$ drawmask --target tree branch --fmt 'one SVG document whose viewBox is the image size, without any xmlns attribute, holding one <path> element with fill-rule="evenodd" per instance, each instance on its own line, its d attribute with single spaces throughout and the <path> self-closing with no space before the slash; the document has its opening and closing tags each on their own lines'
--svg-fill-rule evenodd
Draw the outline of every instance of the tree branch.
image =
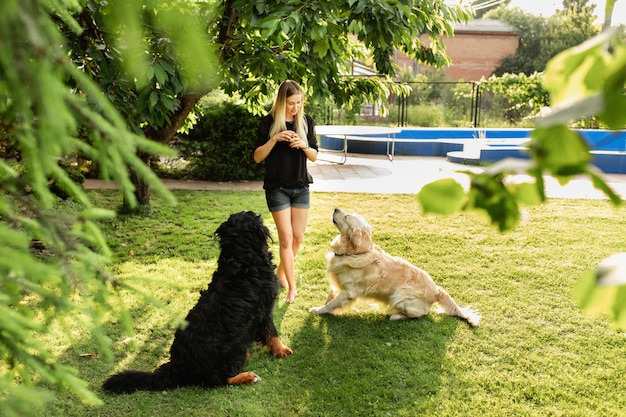
<svg viewBox="0 0 626 417">
<path fill-rule="evenodd" d="M 222 20 L 220 24 L 220 30 L 217 39 L 217 43 L 222 45 L 221 52 L 221 59 L 231 55 L 226 52 L 230 50 L 230 43 L 233 38 L 235 30 L 235 26 L 239 19 L 239 12 L 233 8 L 234 0 L 227 0 L 224 5 L 224 11 Z"/>
<path fill-rule="evenodd" d="M 171 116 L 170 123 L 156 129 L 151 126 L 147 126 L 143 129 L 145 136 L 159 143 L 167 143 L 172 139 L 175 134 L 183 125 L 187 117 L 201 98 L 209 92 L 204 91 L 183 95 L 180 99 L 180 108 Z"/>
</svg>

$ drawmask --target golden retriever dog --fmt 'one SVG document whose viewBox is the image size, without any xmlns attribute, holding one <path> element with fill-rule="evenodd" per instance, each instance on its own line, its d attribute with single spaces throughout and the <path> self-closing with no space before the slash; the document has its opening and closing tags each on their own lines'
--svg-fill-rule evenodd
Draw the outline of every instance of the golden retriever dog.
<svg viewBox="0 0 626 417">
<path fill-rule="evenodd" d="M 434 305 L 438 305 L 445 314 L 462 318 L 473 326 L 478 326 L 481 316 L 469 307 L 459 307 L 447 292 L 436 284 L 428 273 L 402 258 L 389 255 L 372 242 L 371 227 L 363 217 L 355 213 L 348 214 L 339 209 L 334 209 L 333 222 L 340 233 L 332 242 L 327 257 L 327 272 L 331 288 L 325 306 L 311 308 L 310 312 L 320 314 L 333 313 L 336 309 L 346 306 L 359 298 L 369 298 L 386 304 L 389 308 L 390 320 L 397 320 L 420 317 L 428 314 Z"/>
</svg>

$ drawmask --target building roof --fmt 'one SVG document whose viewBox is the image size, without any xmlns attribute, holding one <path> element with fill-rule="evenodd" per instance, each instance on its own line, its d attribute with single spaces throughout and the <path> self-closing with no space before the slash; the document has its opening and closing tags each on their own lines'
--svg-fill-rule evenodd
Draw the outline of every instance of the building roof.
<svg viewBox="0 0 626 417">
<path fill-rule="evenodd" d="M 507 23 L 500 20 L 484 19 L 476 19 L 464 24 L 458 23 L 454 25 L 454 29 L 455 33 L 460 32 L 474 32 L 497 33 L 516 33 L 519 31 Z"/>
</svg>

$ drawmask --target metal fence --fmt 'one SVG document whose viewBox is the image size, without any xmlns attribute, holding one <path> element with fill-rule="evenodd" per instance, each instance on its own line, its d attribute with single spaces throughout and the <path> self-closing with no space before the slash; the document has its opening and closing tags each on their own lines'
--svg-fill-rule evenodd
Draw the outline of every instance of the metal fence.
<svg viewBox="0 0 626 417">
<path fill-rule="evenodd" d="M 380 103 L 365 103 L 357 113 L 349 113 L 335 109 L 326 109 L 316 116 L 327 124 L 361 124 L 368 125 L 377 124 L 394 125 L 402 127 L 527 127 L 531 124 L 528 118 L 534 111 L 530 106 L 510 104 L 508 99 L 488 91 L 480 82 L 451 82 L 414 82 L 402 83 L 411 86 L 411 94 L 405 97 L 391 96 L 383 107 Z M 384 106 L 389 111 L 383 112 Z"/>
<path fill-rule="evenodd" d="M 442 105 L 445 109 L 446 105 L 450 106 L 450 100 L 446 100 L 444 92 L 452 87 L 457 87 L 451 89 L 457 92 L 461 91 L 460 94 L 465 102 L 460 107 L 457 100 L 452 100 L 456 105 L 452 103 L 452 106 L 464 108 L 461 120 L 465 119 L 465 121 L 475 127 L 479 127 L 480 121 L 481 84 L 477 82 L 408 82 L 407 84 L 412 87 L 412 92 L 409 96 L 397 97 L 395 105 L 398 107 L 397 114 L 397 126 L 404 127 L 410 125 L 409 113 L 409 109 L 417 104 L 420 104 L 419 99 L 423 94 L 423 90 L 427 89 L 429 93 L 439 90 L 439 94 L 432 94 L 428 102 Z M 458 87 L 467 87 L 468 92 L 463 95 L 463 89 Z M 418 94 L 418 102 L 413 98 Z M 469 104 L 465 103 L 469 98 Z"/>
</svg>

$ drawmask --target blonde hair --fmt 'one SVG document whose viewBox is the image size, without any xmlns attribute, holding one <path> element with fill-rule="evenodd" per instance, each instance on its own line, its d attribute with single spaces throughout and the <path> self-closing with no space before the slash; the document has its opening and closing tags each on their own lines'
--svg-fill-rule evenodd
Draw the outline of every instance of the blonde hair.
<svg viewBox="0 0 626 417">
<path fill-rule="evenodd" d="M 301 139 L 307 141 L 308 127 L 304 114 L 304 96 L 302 88 L 295 81 L 289 80 L 285 80 L 280 86 L 274 103 L 269 113 L 273 116 L 273 123 L 268 136 L 270 137 L 277 133 L 287 129 L 286 124 L 286 110 L 287 98 L 299 94 L 302 98 L 302 104 L 294 118 L 294 125 L 296 132 Z"/>
</svg>

